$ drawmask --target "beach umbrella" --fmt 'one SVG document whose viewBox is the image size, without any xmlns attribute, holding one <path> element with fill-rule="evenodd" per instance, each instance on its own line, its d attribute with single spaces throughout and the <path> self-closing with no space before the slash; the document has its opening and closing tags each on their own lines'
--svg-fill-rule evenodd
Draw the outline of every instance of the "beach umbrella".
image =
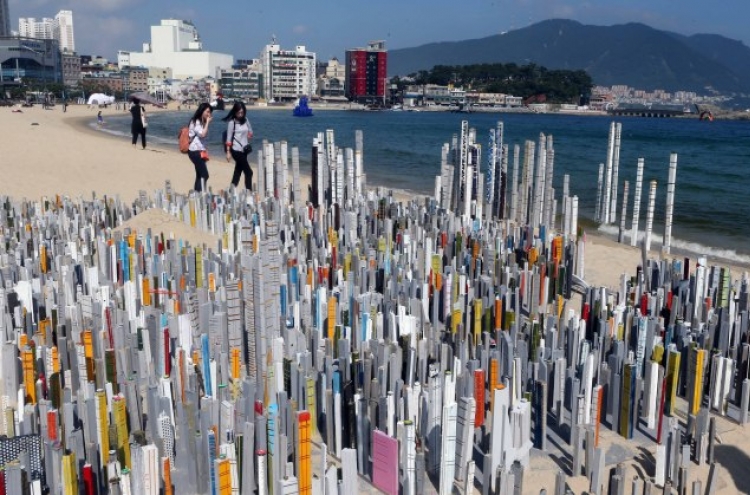
<svg viewBox="0 0 750 495">
<path fill-rule="evenodd" d="M 129 95 L 129 100 L 138 99 L 141 103 L 150 104 L 160 107 L 164 105 L 146 92 L 137 92 Z"/>
</svg>

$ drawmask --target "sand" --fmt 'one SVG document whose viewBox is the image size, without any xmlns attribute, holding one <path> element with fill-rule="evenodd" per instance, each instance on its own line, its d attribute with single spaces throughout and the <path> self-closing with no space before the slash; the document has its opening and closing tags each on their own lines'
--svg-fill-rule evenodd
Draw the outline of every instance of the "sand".
<svg viewBox="0 0 750 495">
<path fill-rule="evenodd" d="M 130 140 L 91 129 L 90 124 L 96 121 L 98 108 L 70 105 L 66 114 L 59 105 L 52 110 L 44 110 L 40 107 L 23 108 L 21 113 L 13 113 L 11 108 L 0 108 L 0 134 L 2 138 L 2 157 L 0 161 L 0 195 L 37 200 L 63 195 L 86 198 L 118 195 L 122 200 L 133 201 L 141 189 L 150 194 L 164 187 L 165 181 L 170 180 L 175 191 L 188 192 L 192 187 L 195 178 L 193 165 L 187 157 L 176 150 L 149 146 L 146 151 L 131 146 Z M 585 280 L 591 284 L 617 288 L 622 272 L 632 276 L 641 259 L 640 249 L 619 244 L 606 238 L 588 233 L 586 237 L 585 258 Z M 720 418 L 717 425 L 721 440 L 717 449 L 717 458 L 727 467 L 720 467 L 716 495 L 740 493 L 750 485 L 750 470 L 745 452 L 750 451 L 750 436 L 747 428 L 740 427 L 733 421 Z M 216 237 L 191 227 L 161 211 L 152 211 L 128 221 L 126 226 L 142 232 L 148 228 L 174 238 L 183 238 L 194 244 L 215 245 Z M 635 473 L 650 478 L 653 474 L 653 457 L 655 446 L 653 441 L 627 442 L 603 426 L 602 441 L 607 449 L 624 449 L 628 467 L 628 482 Z M 531 471 L 525 478 L 524 493 L 537 494 L 544 487 L 550 494 L 554 486 L 554 476 L 561 465 L 568 465 L 566 459 L 537 453 L 532 457 Z M 209 163 L 209 186 L 215 190 L 226 189 L 230 184 L 234 163 L 227 163 L 223 156 L 216 156 Z M 708 468 L 690 464 L 690 482 L 699 478 L 705 484 Z M 589 488 L 584 476 L 569 479 L 569 486 L 577 494 Z M 124 112 L 111 108 L 102 110 L 105 122 L 109 116 Z M 255 171 L 257 154 L 252 155 L 251 165 Z M 734 267 L 732 273 L 736 277 L 744 270 Z M 407 195 L 397 195 L 404 200 Z M 309 175 L 303 178 L 309 183 Z"/>
<path fill-rule="evenodd" d="M 176 152 L 149 146 L 144 152 L 139 145 L 134 150 L 129 140 L 93 130 L 88 126 L 96 120 L 97 108 L 89 109 L 85 106 L 70 105 L 66 114 L 59 105 L 52 110 L 44 110 L 40 107 L 22 108 L 23 113 L 11 113 L 11 108 L 0 109 L 0 131 L 3 137 L 3 179 L 2 193 L 18 198 L 36 199 L 57 194 L 89 198 L 94 190 L 97 196 L 116 195 L 128 200 L 136 197 L 140 189 L 150 193 L 157 189 L 162 189 L 168 178 L 176 190 L 188 191 L 194 183 L 194 168 L 187 156 Z M 225 157 L 215 157 L 209 164 L 209 187 L 226 188 L 230 183 L 233 165 L 226 162 Z M 101 110 L 106 123 L 107 116 L 124 113 L 111 108 Z"/>
</svg>

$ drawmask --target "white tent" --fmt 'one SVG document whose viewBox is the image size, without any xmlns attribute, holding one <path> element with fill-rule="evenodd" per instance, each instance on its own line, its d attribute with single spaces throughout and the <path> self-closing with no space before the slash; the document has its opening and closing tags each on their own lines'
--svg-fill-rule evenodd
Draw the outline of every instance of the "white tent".
<svg viewBox="0 0 750 495">
<path fill-rule="evenodd" d="M 112 96 L 108 96 L 104 94 L 100 93 L 94 93 L 89 96 L 87 104 L 90 105 L 95 105 L 114 104 L 116 99 Z"/>
</svg>

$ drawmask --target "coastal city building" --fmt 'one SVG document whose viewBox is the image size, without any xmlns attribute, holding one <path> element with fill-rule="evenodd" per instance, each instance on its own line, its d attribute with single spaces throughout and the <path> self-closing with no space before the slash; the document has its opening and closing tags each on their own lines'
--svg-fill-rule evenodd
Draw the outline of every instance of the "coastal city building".
<svg viewBox="0 0 750 495">
<path fill-rule="evenodd" d="M 100 55 L 85 55 L 81 55 L 82 71 L 86 68 L 96 68 L 110 70 L 117 70 L 116 64 L 111 63 L 107 58 Z"/>
<path fill-rule="evenodd" d="M 164 102 L 171 98 L 169 89 L 171 85 L 169 80 L 172 80 L 172 72 L 170 68 L 148 67 L 147 87 L 146 91 L 160 101 Z"/>
<path fill-rule="evenodd" d="M 101 93 L 112 94 L 120 97 L 124 96 L 125 80 L 123 73 L 117 72 L 99 71 L 101 72 L 87 73 L 81 78 L 80 85 L 87 93 Z"/>
<path fill-rule="evenodd" d="M 19 37 L 5 37 L 0 39 L 0 64 L 2 68 L 0 72 L 0 83 L 12 82 L 19 83 L 22 79 L 27 78 L 45 82 L 61 82 L 62 76 L 61 57 L 57 41 L 53 39 L 39 39 Z"/>
<path fill-rule="evenodd" d="M 143 92 L 148 90 L 148 85 L 149 69 L 141 67 L 129 67 L 123 70 L 124 91 L 129 93 L 136 92 Z"/>
<path fill-rule="evenodd" d="M 368 104 L 385 104 L 387 80 L 387 52 L 384 41 L 373 41 L 365 48 L 355 48 L 346 51 L 345 95 L 351 101 Z"/>
<path fill-rule="evenodd" d="M 225 98 L 235 98 L 240 99 L 246 102 L 252 102 L 256 101 L 260 98 L 262 75 L 262 66 L 257 58 L 253 60 L 238 60 L 231 69 L 226 69 L 222 70 L 219 78 L 219 86 Z"/>
<path fill-rule="evenodd" d="M 159 25 L 151 26 L 151 37 L 150 42 L 143 43 L 143 52 L 127 51 L 118 52 L 118 66 L 163 67 L 171 67 L 175 78 L 189 78 L 218 77 L 222 69 L 229 69 L 233 63 L 233 55 L 208 51 L 204 50 L 197 28 L 192 22 L 184 20 L 164 19 Z"/>
<path fill-rule="evenodd" d="M 646 106 L 661 105 L 675 105 L 681 107 L 686 112 L 696 112 L 695 106 L 707 104 L 718 105 L 727 98 L 719 95 L 700 95 L 692 91 L 676 91 L 672 93 L 659 89 L 648 91 L 624 85 L 614 85 L 610 87 L 604 86 L 594 86 L 592 90 L 589 105 L 592 110 L 611 110 L 621 105 L 642 105 Z"/>
<path fill-rule="evenodd" d="M 74 87 L 78 86 L 81 76 L 81 57 L 74 53 L 66 52 L 61 53 L 62 73 L 62 80 L 64 85 L 68 87 Z"/>
<path fill-rule="evenodd" d="M 335 56 L 327 62 L 319 65 L 317 87 L 318 85 L 318 95 L 323 99 L 332 99 L 345 98 L 346 68 Z"/>
<path fill-rule="evenodd" d="M 40 39 L 53 39 L 57 40 L 61 51 L 66 52 L 75 52 L 75 42 L 73 22 L 73 12 L 69 10 L 61 10 L 56 14 L 54 18 L 43 18 L 39 19 L 32 17 L 25 17 L 19 18 L 19 29 L 18 33 L 20 37 Z"/>
<path fill-rule="evenodd" d="M 316 53 L 307 51 L 305 45 L 297 45 L 294 50 L 283 50 L 274 37 L 271 43 L 265 46 L 260 55 L 262 70 L 262 91 L 260 96 L 268 101 L 292 102 L 303 96 L 310 96 L 316 94 Z"/>
<path fill-rule="evenodd" d="M 0 37 L 11 36 L 10 19 L 10 15 L 9 11 L 8 0 L 0 0 Z"/>
<path fill-rule="evenodd" d="M 43 39 L 54 39 L 54 19 L 48 18 L 37 19 L 32 17 L 19 19 L 19 36 L 28 38 Z"/>
<path fill-rule="evenodd" d="M 73 12 L 69 10 L 61 10 L 55 17 L 53 27 L 54 37 L 58 40 L 61 52 L 75 52 L 75 42 L 73 18 Z"/>
</svg>

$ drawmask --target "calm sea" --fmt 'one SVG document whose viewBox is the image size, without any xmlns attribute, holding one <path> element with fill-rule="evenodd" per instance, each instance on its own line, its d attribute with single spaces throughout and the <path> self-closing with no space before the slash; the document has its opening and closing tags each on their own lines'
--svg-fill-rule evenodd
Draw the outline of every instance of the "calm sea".
<svg viewBox="0 0 750 495">
<path fill-rule="evenodd" d="M 300 149 L 301 169 L 309 171 L 312 140 L 320 132 L 333 128 L 337 146 L 354 148 L 355 130 L 362 130 L 364 135 L 364 162 L 369 184 L 423 193 L 434 192 L 434 176 L 440 173 L 441 147 L 460 131 L 461 120 L 468 120 L 469 126 L 476 129 L 479 143 L 487 144 L 490 129 L 500 121 L 504 123 L 505 144 L 523 146 L 525 140 L 538 140 L 540 132 L 553 136 L 555 153 L 554 171 L 557 194 L 561 195 L 563 174 L 569 174 L 571 194 L 578 195 L 580 212 L 584 218 L 592 219 L 594 215 L 599 164 L 606 161 L 609 126 L 612 121 L 609 117 L 529 114 L 421 112 L 373 112 L 317 110 L 312 118 L 295 118 L 286 110 L 251 110 L 249 115 L 255 134 L 254 142 L 287 140 L 290 149 L 295 146 Z M 660 242 L 663 231 L 667 174 L 670 152 L 678 153 L 677 179 L 673 227 L 673 248 L 711 255 L 735 262 L 750 263 L 750 178 L 744 168 L 750 167 L 750 121 L 700 121 L 696 119 L 655 119 L 635 118 L 617 118 L 622 125 L 617 215 L 619 224 L 623 182 L 630 181 L 627 229 L 630 225 L 637 160 L 642 156 L 645 160 L 640 227 L 644 226 L 649 181 L 658 180 L 654 242 Z M 148 138 L 155 144 L 176 146 L 176 132 L 189 118 L 189 112 L 153 113 L 149 119 Z M 106 131 L 129 136 L 130 116 L 125 114 L 121 117 L 109 117 Z M 209 135 L 215 153 L 220 153 L 223 112 L 217 112 Z M 613 235 L 616 227 L 605 227 L 602 231 Z"/>
</svg>

